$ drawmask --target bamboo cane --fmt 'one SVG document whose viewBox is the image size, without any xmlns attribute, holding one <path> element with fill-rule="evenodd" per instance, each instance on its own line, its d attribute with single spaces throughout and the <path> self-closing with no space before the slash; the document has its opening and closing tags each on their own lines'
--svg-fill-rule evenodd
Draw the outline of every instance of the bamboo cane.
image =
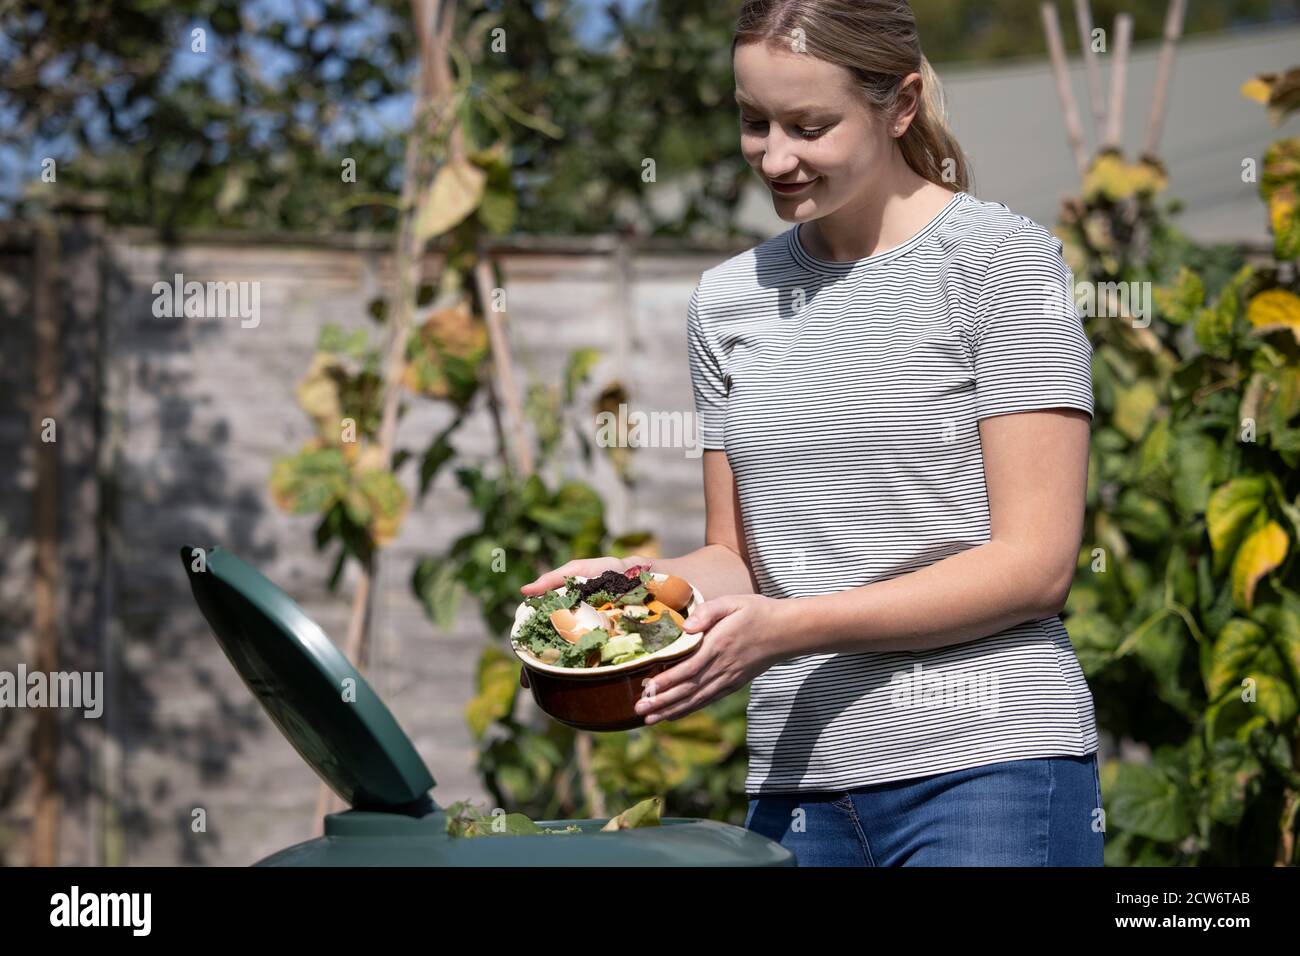
<svg viewBox="0 0 1300 956">
<path fill-rule="evenodd" d="M 1187 0 L 1171 0 L 1165 20 L 1162 43 L 1152 104 L 1142 156 L 1155 158 L 1163 129 L 1167 92 L 1178 42 L 1182 32 Z"/>
<path fill-rule="evenodd" d="M 386 460 L 390 460 L 395 440 L 398 408 L 401 394 L 400 380 L 407 339 L 413 322 L 414 300 L 418 288 L 423 255 L 423 242 L 414 229 L 418 198 L 427 187 L 429 165 L 424 155 L 426 128 L 433 118 L 431 108 L 451 87 L 450 69 L 446 62 L 457 0 L 412 0 L 412 13 L 421 56 L 411 131 L 406 146 L 402 192 L 402 216 L 395 248 L 396 294 L 384 368 L 384 393 L 378 442 Z M 363 564 L 354 595 L 344 653 L 360 670 L 364 670 L 368 629 L 373 599 L 376 560 L 373 555 Z M 314 824 L 316 836 L 322 834 L 325 815 L 343 809 L 341 799 L 323 782 L 319 789 Z M 454 128 L 448 147 L 453 158 L 463 149 L 463 139 Z"/>
<path fill-rule="evenodd" d="M 1115 43 L 1111 73 L 1110 99 L 1107 115 L 1107 128 L 1103 143 L 1103 149 L 1119 150 L 1122 142 L 1128 57 L 1132 33 L 1133 21 L 1129 14 L 1118 14 L 1115 23 Z"/>
<path fill-rule="evenodd" d="M 46 417 L 59 423 L 60 331 L 59 259 L 60 247 L 57 224 L 50 218 L 38 222 L 35 247 L 34 322 L 36 349 L 34 376 L 36 391 L 33 426 L 36 479 L 33 495 L 33 524 L 35 541 L 32 590 L 33 624 L 36 668 L 52 675 L 59 667 L 59 521 L 58 506 L 60 490 L 58 442 L 40 440 Z M 58 764 L 59 736 L 58 709 L 42 708 L 36 711 L 35 728 L 32 735 L 33 805 L 30 858 L 33 866 L 57 866 L 60 807 Z"/>
<path fill-rule="evenodd" d="M 1068 142 L 1075 159 L 1078 172 L 1082 176 L 1087 167 L 1087 155 L 1083 140 L 1082 129 L 1073 93 L 1070 86 L 1067 64 L 1059 21 L 1054 4 L 1045 2 L 1040 5 L 1040 11 L 1051 57 L 1052 65 L 1067 132 Z"/>
<path fill-rule="evenodd" d="M 1080 45 L 1085 66 L 1090 106 L 1093 119 L 1093 132 L 1095 141 L 1099 141 L 1106 124 L 1106 114 L 1104 90 L 1099 59 L 1092 45 L 1093 18 L 1089 0 L 1075 0 L 1076 19 L 1080 37 Z"/>
</svg>

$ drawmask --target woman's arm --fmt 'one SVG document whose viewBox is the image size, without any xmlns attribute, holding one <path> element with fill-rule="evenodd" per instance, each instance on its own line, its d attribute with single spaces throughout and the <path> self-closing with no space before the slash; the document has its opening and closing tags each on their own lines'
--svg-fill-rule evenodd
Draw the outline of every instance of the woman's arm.
<svg viewBox="0 0 1300 956">
<path fill-rule="evenodd" d="M 706 515 L 705 546 L 681 557 L 667 559 L 634 557 L 635 562 L 653 561 L 653 571 L 668 573 L 684 578 L 696 587 L 706 600 L 726 594 L 756 594 L 758 589 L 747 560 L 747 551 L 734 478 L 725 454 L 722 450 L 705 450 L 702 457 Z"/>
<path fill-rule="evenodd" d="M 1090 419 L 1084 411 L 1064 408 L 987 417 L 979 422 L 990 514 L 990 541 L 896 578 L 835 593 L 777 602 L 783 625 L 770 631 L 776 659 L 812 653 L 925 650 L 985 637 L 1022 622 L 1053 616 L 1064 606 L 1077 562 L 1084 520 Z"/>
<path fill-rule="evenodd" d="M 776 600 L 756 594 L 726 594 L 709 600 L 686 619 L 686 631 L 707 631 L 701 650 L 651 679 L 635 708 L 649 724 L 682 716 L 734 691 L 783 659 L 811 653 L 913 651 L 962 643 L 995 633 L 1015 624 L 1056 614 L 1065 602 L 1077 560 L 1085 506 L 1090 419 L 1085 411 L 1065 408 L 986 416 L 979 424 L 990 513 L 990 541 L 900 577 L 831 594 Z"/>
</svg>

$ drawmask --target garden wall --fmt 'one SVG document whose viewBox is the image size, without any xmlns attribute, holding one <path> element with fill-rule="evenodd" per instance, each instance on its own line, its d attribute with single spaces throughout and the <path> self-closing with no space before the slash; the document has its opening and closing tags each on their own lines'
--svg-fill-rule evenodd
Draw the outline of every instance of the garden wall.
<svg viewBox="0 0 1300 956">
<path fill-rule="evenodd" d="M 59 710 L 60 864 L 244 864 L 312 835 L 318 780 L 260 709 L 223 656 L 192 601 L 177 551 L 181 544 L 222 545 L 249 560 L 292 595 L 339 644 L 345 631 L 351 579 L 333 596 L 324 588 L 331 557 L 313 550 L 314 517 L 287 516 L 272 504 L 267 483 L 273 458 L 297 449 L 313 432 L 294 395 L 324 323 L 375 329 L 365 310 L 387 281 L 386 241 L 362 236 L 188 235 L 169 242 L 150 232 L 105 230 L 91 206 L 63 210 L 53 264 L 59 355 L 57 601 L 59 670 L 104 670 L 106 704 L 99 720 Z M 603 238 L 501 242 L 513 354 L 527 380 L 557 381 L 571 349 L 593 345 L 604 355 L 577 408 L 585 410 L 611 380 L 624 382 L 634 409 L 693 411 L 685 347 L 685 307 L 699 274 L 731 252 L 656 248 Z M 485 632 L 473 603 L 464 601 L 452 632 L 436 632 L 408 586 L 414 562 L 474 527 L 475 518 L 447 470 L 382 554 L 373 615 L 369 677 L 437 778 L 436 800 L 486 799 L 473 768 L 476 749 L 462 717 Z M 0 461 L 0 671 L 35 659 L 32 607 L 36 487 L 35 335 L 40 267 L 35 229 L 11 223 L 0 236 Z M 604 494 L 613 533 L 653 528 L 668 555 L 699 547 L 704 533 L 700 459 L 677 449 L 646 448 L 633 455 L 638 483 L 628 490 L 603 457 L 585 478 Z M 0 711 L 0 861 L 24 862 L 32 811 L 31 710 Z M 178 273 L 187 281 L 259 282 L 260 320 L 155 316 L 153 285 Z M 451 414 L 434 403 L 415 401 L 399 428 L 398 445 L 420 451 Z M 488 411 L 479 406 L 455 440 L 461 455 L 492 457 L 496 440 Z M 197 807 L 206 811 L 207 832 L 194 833 L 190 822 Z M 416 461 L 399 473 L 413 490 Z"/>
</svg>

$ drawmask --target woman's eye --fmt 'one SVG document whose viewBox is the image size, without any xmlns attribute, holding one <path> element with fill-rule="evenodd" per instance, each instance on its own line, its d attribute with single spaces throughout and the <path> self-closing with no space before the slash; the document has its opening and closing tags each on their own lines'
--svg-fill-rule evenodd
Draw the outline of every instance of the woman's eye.
<svg viewBox="0 0 1300 956">
<path fill-rule="evenodd" d="M 800 136 L 807 139 L 814 139 L 821 135 L 829 126 L 810 129 L 801 127 L 796 127 Z M 751 129 L 759 130 L 768 126 L 767 121 L 763 120 L 754 120 L 743 118 L 742 121 L 745 126 Z"/>
</svg>

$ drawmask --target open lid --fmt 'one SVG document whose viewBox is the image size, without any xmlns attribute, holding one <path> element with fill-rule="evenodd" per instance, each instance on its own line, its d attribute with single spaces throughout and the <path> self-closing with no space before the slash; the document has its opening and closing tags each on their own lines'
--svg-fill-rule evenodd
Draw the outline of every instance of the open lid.
<svg viewBox="0 0 1300 956">
<path fill-rule="evenodd" d="M 251 566 L 221 548 L 202 549 L 186 546 L 180 552 L 197 602 L 227 657 L 277 726 L 303 758 L 336 793 L 354 808 L 418 813 L 427 806 L 434 779 L 388 708 L 325 633 L 282 591 Z"/>
</svg>

